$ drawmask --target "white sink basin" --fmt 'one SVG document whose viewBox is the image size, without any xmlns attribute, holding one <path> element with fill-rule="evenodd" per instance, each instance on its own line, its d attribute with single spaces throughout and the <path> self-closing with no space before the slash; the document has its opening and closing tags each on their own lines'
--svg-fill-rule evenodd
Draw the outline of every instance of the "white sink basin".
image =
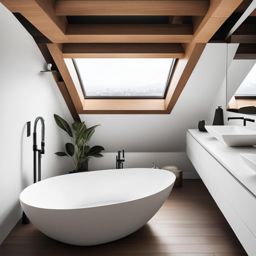
<svg viewBox="0 0 256 256">
<path fill-rule="evenodd" d="M 249 129 L 245 127 L 239 126 L 205 126 L 206 130 L 210 133 L 209 134 L 216 138 L 220 141 L 231 147 L 240 146 L 249 146 L 256 145 L 256 130 Z"/>
<path fill-rule="evenodd" d="M 245 162 L 246 162 L 249 167 L 255 171 L 256 171 L 256 154 L 241 154 L 241 156 Z"/>
</svg>

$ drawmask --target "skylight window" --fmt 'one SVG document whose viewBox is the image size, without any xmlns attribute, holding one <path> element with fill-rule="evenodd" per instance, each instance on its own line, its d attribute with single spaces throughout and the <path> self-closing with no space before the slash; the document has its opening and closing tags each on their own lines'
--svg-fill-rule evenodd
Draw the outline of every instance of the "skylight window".
<svg viewBox="0 0 256 256">
<path fill-rule="evenodd" d="M 73 59 L 81 84 L 85 97 L 100 98 L 164 98 L 166 90 L 168 86 L 171 73 L 175 60 L 168 58 L 76 58 L 78 59 Z"/>
<path fill-rule="evenodd" d="M 254 65 L 239 87 L 235 94 L 235 96 L 246 97 L 252 97 L 256 96 L 256 64 L 254 64 Z"/>
</svg>

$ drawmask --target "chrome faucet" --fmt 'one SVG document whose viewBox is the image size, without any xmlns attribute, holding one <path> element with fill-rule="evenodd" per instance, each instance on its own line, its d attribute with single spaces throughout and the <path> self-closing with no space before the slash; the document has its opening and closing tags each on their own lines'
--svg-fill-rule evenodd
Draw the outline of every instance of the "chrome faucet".
<svg viewBox="0 0 256 256">
<path fill-rule="evenodd" d="M 33 157 L 34 161 L 33 166 L 34 183 L 41 180 L 41 158 L 42 154 L 45 154 L 45 126 L 44 119 L 41 117 L 37 117 L 35 120 L 34 124 L 33 139 Z M 41 147 L 40 150 L 37 146 L 37 126 L 39 120 L 41 123 Z M 38 159 L 38 164 L 37 162 Z M 38 173 L 36 172 L 38 171 Z M 38 170 L 37 169 L 38 167 Z"/>
<path fill-rule="evenodd" d="M 123 169 L 123 164 L 125 161 L 125 152 L 123 149 L 122 151 L 118 151 L 117 153 L 116 160 L 116 169 Z M 122 159 L 121 156 L 121 152 L 122 154 Z"/>
</svg>

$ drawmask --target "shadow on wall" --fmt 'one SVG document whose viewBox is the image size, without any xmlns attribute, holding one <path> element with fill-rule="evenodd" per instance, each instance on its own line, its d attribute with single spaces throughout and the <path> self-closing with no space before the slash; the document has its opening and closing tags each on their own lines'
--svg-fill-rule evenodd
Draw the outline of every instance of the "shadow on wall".
<svg viewBox="0 0 256 256">
<path fill-rule="evenodd" d="M 22 129 L 20 140 L 20 165 L 21 183 L 21 188 L 22 190 L 30 184 L 28 176 L 26 175 L 28 172 L 25 167 L 25 153 L 24 155 L 25 149 L 25 143 L 27 139 L 27 123 L 25 123 Z"/>
<path fill-rule="evenodd" d="M 0 210 L 2 217 L 1 215 L 0 230 L 1 230 L 0 235 L 0 245 L 3 240 L 4 240 L 6 236 L 9 232 L 9 227 L 13 225 L 16 221 L 18 219 L 21 217 L 22 212 L 18 196 L 17 199 L 6 209 L 2 213 Z M 29 177 L 30 170 L 26 169 L 25 166 L 26 166 L 25 159 L 25 146 L 27 142 L 28 139 L 27 134 L 27 124 L 25 123 L 22 128 L 20 136 L 20 178 L 21 176 L 20 191 L 21 191 L 31 183 L 30 176 Z M 7 196 L 9 195 L 4 195 Z"/>
<path fill-rule="evenodd" d="M 10 232 L 9 227 L 13 225 L 14 222 L 21 217 L 22 212 L 19 200 L 19 197 L 17 197 L 17 200 L 10 205 L 8 209 L 4 209 L 6 210 L 2 213 L 0 225 L 1 234 L 0 232 L 0 244 L 5 239 L 6 235 Z M 27 139 L 27 126 L 28 125 L 24 124 L 21 131 L 20 140 L 20 173 L 21 179 L 20 190 L 22 190 L 27 186 L 29 185 L 29 180 L 27 176 L 25 174 L 27 173 L 25 167 L 24 158 L 25 160 L 25 153 L 24 155 L 25 149 L 25 143 Z M 4 195 L 7 196 L 9 195 Z"/>
</svg>

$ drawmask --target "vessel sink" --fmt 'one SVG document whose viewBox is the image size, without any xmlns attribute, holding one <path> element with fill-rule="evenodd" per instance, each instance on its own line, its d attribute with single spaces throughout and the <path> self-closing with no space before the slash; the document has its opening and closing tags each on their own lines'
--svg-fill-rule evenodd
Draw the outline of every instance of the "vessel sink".
<svg viewBox="0 0 256 256">
<path fill-rule="evenodd" d="M 255 171 L 256 171 L 256 154 L 251 154 L 253 153 L 249 154 L 250 153 L 246 154 L 241 154 L 241 156 L 248 166 Z"/>
<path fill-rule="evenodd" d="M 206 130 L 210 133 L 209 134 L 216 138 L 220 141 L 231 147 L 245 146 L 249 146 L 256 145 L 256 130 L 249 129 L 245 127 L 239 126 L 205 126 Z"/>
</svg>

